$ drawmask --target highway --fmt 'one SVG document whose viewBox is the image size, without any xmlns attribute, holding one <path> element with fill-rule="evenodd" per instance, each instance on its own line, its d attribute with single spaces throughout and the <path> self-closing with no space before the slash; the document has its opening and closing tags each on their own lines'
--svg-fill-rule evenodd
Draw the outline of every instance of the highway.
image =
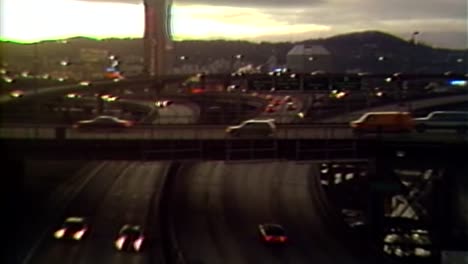
<svg viewBox="0 0 468 264">
<path fill-rule="evenodd" d="M 173 189 L 171 219 L 180 249 L 185 256 L 187 263 L 217 264 L 222 263 L 297 263 L 364 263 L 349 252 L 349 245 L 345 245 L 339 232 L 340 225 L 326 203 L 324 195 L 320 186 L 317 165 L 292 162 L 265 162 L 241 163 L 207 162 L 188 165 L 180 171 Z M 288 233 L 289 243 L 283 247 L 268 247 L 259 240 L 257 225 L 266 222 L 282 223 Z"/>
<path fill-rule="evenodd" d="M 159 162 L 148 163 L 138 162 L 112 162 L 108 161 L 101 164 L 86 175 L 89 179 L 85 185 L 67 204 L 60 213 L 60 217 L 56 216 L 54 221 L 49 221 L 50 226 L 42 237 L 37 238 L 39 245 L 32 248 L 27 257 L 22 263 L 54 263 L 58 260 L 62 263 L 145 263 L 150 262 L 161 263 L 162 254 L 160 249 L 161 241 L 158 241 L 157 231 L 158 223 L 153 216 L 157 209 L 159 196 L 169 163 Z M 121 226 L 127 224 L 139 224 L 145 226 L 152 240 L 150 247 L 142 254 L 127 254 L 116 250 L 112 244 Z M 69 216 L 86 216 L 90 221 L 90 232 L 83 240 L 77 243 L 70 241 L 60 241 L 53 238 L 53 231 L 60 226 L 60 221 Z M 65 193 L 60 197 L 55 199 L 67 200 L 70 194 Z M 48 217 L 45 213 L 43 217 Z"/>
<path fill-rule="evenodd" d="M 225 131 L 226 126 L 206 125 L 193 125 L 174 124 L 170 125 L 158 125 L 129 128 L 124 131 L 80 131 L 67 127 L 62 127 L 65 132 L 65 139 L 86 139 L 111 140 L 218 140 L 237 139 L 228 137 Z M 285 125 L 279 126 L 273 139 L 352 139 L 357 138 L 347 124 L 320 124 L 302 125 L 298 124 L 296 125 Z M 0 127 L 0 138 L 9 139 L 57 139 L 57 127 L 47 125 L 38 127 L 27 125 L 20 125 L 16 124 L 5 127 Z M 422 133 L 415 132 L 407 133 L 385 133 L 380 135 L 373 133 L 367 135 L 363 135 L 363 137 L 373 138 L 380 137 L 389 139 L 394 138 L 399 140 L 403 139 L 407 141 L 419 141 L 424 140 L 435 141 L 443 139 L 444 141 L 457 140 L 465 141 L 468 140 L 468 133 L 461 134 L 451 130 L 441 130 L 439 131 L 429 131 Z M 251 136 L 239 138 L 242 139 L 266 139 L 263 137 L 255 137 Z M 183 118 L 178 120 L 185 121 Z"/>
<path fill-rule="evenodd" d="M 459 103 L 468 102 L 468 94 L 456 94 L 458 95 L 445 96 L 437 98 L 423 99 L 411 101 L 407 102 L 407 104 L 403 106 L 398 104 L 390 104 L 382 106 L 367 108 L 341 115 L 330 118 L 326 118 L 319 121 L 322 122 L 332 123 L 343 122 L 348 122 L 357 119 L 365 113 L 369 112 L 390 111 L 406 111 L 411 112 L 415 110 L 434 107 L 440 105 L 455 104 Z"/>
</svg>

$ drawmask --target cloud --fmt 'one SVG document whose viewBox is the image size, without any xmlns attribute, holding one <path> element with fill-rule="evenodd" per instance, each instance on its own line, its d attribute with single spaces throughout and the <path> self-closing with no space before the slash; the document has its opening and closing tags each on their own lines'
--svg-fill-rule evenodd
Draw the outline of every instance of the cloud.
<svg viewBox="0 0 468 264">
<path fill-rule="evenodd" d="M 200 5 L 223 6 L 248 7 L 254 7 L 277 6 L 291 6 L 302 7 L 318 5 L 326 2 L 326 0 L 289 0 L 287 1 L 281 0 L 221 0 L 174 0 L 173 3 L 180 5 Z M 111 2 L 118 3 L 139 4 L 143 3 L 143 0 L 81 0 L 79 1 L 98 2 Z M 147 0 L 150 1 L 161 1 L 159 0 Z"/>
<path fill-rule="evenodd" d="M 211 24 L 203 24 L 204 26 L 211 25 L 223 34 L 221 27 L 225 27 L 224 36 L 229 37 L 229 30 L 239 33 L 246 33 L 244 38 L 254 38 L 254 31 L 260 41 L 267 37 L 268 41 L 275 37 L 279 40 L 290 39 L 324 37 L 336 34 L 370 29 L 385 31 L 399 35 L 405 38 L 415 31 L 422 31 L 421 38 L 428 36 L 428 41 L 432 41 L 439 36 L 446 36 L 442 32 L 451 32 L 450 39 L 456 39 L 458 48 L 462 44 L 460 40 L 467 37 L 467 2 L 462 0 L 398 0 L 386 1 L 364 0 L 225 0 L 173 0 L 176 12 L 185 14 L 178 16 L 180 20 L 185 21 L 183 17 L 189 17 L 197 20 L 210 21 Z M 141 4 L 144 0 L 80 0 L 94 2 L 112 2 Z M 258 32 L 247 25 L 259 28 L 260 24 L 266 31 Z M 278 27 L 278 32 L 270 32 L 272 27 Z M 451 40 L 443 40 L 445 44 Z M 176 22 L 181 27 L 181 23 Z"/>
</svg>

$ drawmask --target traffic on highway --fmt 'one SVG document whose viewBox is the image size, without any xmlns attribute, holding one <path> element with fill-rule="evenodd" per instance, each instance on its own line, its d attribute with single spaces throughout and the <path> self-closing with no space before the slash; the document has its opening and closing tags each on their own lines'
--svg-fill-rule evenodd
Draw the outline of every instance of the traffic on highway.
<svg viewBox="0 0 468 264">
<path fill-rule="evenodd" d="M 468 59 L 465 2 L 417 0 L 406 1 L 338 0 L 247 1 L 97 0 L 3 0 L 0 51 L 0 139 L 2 167 L 1 185 L 4 252 L 0 264 L 385 264 L 468 264 Z"/>
</svg>

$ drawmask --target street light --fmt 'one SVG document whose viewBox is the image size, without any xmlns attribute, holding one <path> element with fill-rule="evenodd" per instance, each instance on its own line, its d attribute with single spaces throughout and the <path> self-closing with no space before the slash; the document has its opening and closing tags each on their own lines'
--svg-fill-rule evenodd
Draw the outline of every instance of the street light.
<svg viewBox="0 0 468 264">
<path fill-rule="evenodd" d="M 416 36 L 420 34 L 420 32 L 418 31 L 414 31 L 412 34 L 412 35 L 411 39 L 413 44 L 416 45 L 417 45 L 417 41 Z"/>
</svg>

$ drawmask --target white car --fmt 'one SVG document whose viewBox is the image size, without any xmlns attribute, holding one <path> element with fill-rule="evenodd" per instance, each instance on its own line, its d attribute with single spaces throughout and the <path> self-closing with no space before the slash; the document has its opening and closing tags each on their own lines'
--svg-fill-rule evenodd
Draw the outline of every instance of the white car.
<svg viewBox="0 0 468 264">
<path fill-rule="evenodd" d="M 275 135 L 276 131 L 276 127 L 274 119 L 254 119 L 250 120 L 243 121 L 240 125 L 232 126 L 227 127 L 226 132 L 229 136 L 234 137 L 271 137 Z"/>
<path fill-rule="evenodd" d="M 419 132 L 423 132 L 430 129 L 452 129 L 462 133 L 466 132 L 468 129 L 468 112 L 462 111 L 437 111 L 429 113 L 426 117 L 418 118 L 414 118 L 416 130 Z"/>
</svg>

